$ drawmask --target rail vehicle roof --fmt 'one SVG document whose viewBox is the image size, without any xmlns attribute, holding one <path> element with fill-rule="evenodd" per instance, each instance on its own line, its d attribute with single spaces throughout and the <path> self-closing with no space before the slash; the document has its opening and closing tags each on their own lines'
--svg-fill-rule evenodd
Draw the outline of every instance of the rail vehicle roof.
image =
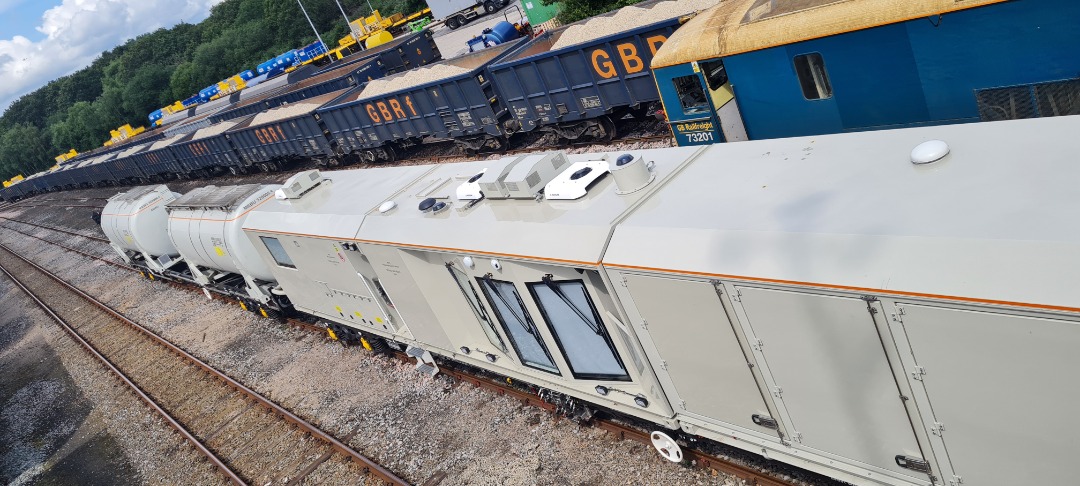
<svg viewBox="0 0 1080 486">
<path fill-rule="evenodd" d="M 1080 116 L 954 125 L 712 145 L 617 227 L 603 262 L 606 266 L 656 269 L 721 278 L 741 277 L 760 282 L 788 282 L 869 292 L 913 293 L 1080 309 L 1080 225 L 1074 224 L 1080 205 L 1077 193 Z M 922 166 L 911 163 L 912 148 L 933 138 L 945 141 L 952 150 L 944 159 Z"/>
<path fill-rule="evenodd" d="M 213 185 L 201 187 L 193 190 L 167 204 L 167 209 L 191 209 L 212 208 L 230 212 L 252 195 L 264 191 L 268 184 L 246 184 L 234 186 L 225 186 L 221 187 Z"/>
<path fill-rule="evenodd" d="M 282 234 L 293 234 L 340 239 L 349 239 L 353 238 L 369 210 L 376 207 L 403 187 L 430 170 L 432 166 L 406 166 L 398 167 L 342 171 L 329 171 L 321 173 L 330 182 L 324 182 L 307 193 L 300 199 L 286 200 L 268 199 L 249 214 L 243 228 Z"/>
<path fill-rule="evenodd" d="M 725 0 L 718 5 L 702 12 L 684 24 L 665 42 L 654 56 L 650 67 L 657 68 L 732 55 L 920 18 L 1002 2 L 1007 0 L 790 0 L 779 2 L 771 0 Z"/>
<path fill-rule="evenodd" d="M 618 196 L 612 174 L 607 174 L 594 182 L 583 197 L 575 200 L 485 199 L 466 210 L 458 210 L 469 203 L 455 198 L 455 188 L 484 169 L 493 174 L 499 173 L 517 157 L 439 165 L 393 198 L 398 208 L 384 214 L 372 210 L 356 235 L 359 240 L 401 246 L 498 256 L 528 258 L 580 265 L 596 265 L 600 260 L 614 224 L 676 169 L 700 150 L 697 146 L 663 150 L 645 150 L 567 155 L 570 163 L 559 169 L 561 173 L 569 171 L 578 162 L 601 160 L 608 154 L 611 165 L 623 153 L 643 156 L 645 160 L 655 162 L 656 180 L 642 190 Z M 420 211 L 417 206 L 428 196 L 447 203 L 451 207 L 436 214 Z"/>
</svg>

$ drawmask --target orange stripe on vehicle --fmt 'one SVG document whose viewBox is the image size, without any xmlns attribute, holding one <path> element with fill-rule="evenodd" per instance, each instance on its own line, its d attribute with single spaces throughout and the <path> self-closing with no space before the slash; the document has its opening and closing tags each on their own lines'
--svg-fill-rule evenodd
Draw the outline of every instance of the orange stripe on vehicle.
<svg viewBox="0 0 1080 486">
<path fill-rule="evenodd" d="M 1042 304 L 1007 301 L 969 297 L 943 295 L 899 290 L 876 289 L 842 285 L 766 278 L 670 269 L 607 263 L 603 263 L 605 267 L 699 276 L 798 286 L 805 287 L 826 288 L 864 293 L 951 300 L 975 303 L 1001 305 L 1059 311 L 1080 312 L 1080 308 Z"/>
</svg>

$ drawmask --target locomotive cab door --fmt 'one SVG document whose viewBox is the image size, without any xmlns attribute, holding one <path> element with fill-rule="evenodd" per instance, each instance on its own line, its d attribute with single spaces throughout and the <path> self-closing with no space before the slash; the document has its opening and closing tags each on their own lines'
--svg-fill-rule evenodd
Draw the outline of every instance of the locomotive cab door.
<svg viewBox="0 0 1080 486">
<path fill-rule="evenodd" d="M 748 138 L 734 95 L 734 89 L 729 80 L 722 60 L 718 59 L 655 69 L 654 74 L 672 133 L 680 146 L 707 144 L 728 141 L 742 141 Z"/>
</svg>

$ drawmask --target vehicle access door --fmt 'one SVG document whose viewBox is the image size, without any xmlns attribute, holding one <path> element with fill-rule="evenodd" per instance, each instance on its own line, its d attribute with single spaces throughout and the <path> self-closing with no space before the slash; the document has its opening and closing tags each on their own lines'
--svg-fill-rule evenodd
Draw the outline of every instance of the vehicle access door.
<svg viewBox="0 0 1080 486">
<path fill-rule="evenodd" d="M 915 470 L 926 462 L 913 429 L 908 406 L 886 354 L 879 327 L 885 324 L 874 317 L 884 315 L 880 303 L 872 299 L 737 285 L 728 285 L 734 307 L 760 366 L 769 390 L 791 432 L 792 442 L 813 450 L 878 468 L 884 474 L 927 480 L 927 473 Z"/>
<path fill-rule="evenodd" d="M 734 88 L 728 78 L 723 60 L 715 59 L 657 69 L 654 73 L 669 124 L 678 144 L 682 146 L 749 140 L 734 92 Z"/>
</svg>

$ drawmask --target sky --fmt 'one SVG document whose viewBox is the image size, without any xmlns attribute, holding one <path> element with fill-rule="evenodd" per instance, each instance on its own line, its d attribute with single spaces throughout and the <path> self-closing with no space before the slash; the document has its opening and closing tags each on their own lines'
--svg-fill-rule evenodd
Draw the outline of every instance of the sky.
<svg viewBox="0 0 1080 486">
<path fill-rule="evenodd" d="M 4 111 L 13 101 L 59 77 L 69 74 L 89 65 L 103 52 L 122 44 L 127 40 L 163 27 L 168 28 L 181 22 L 198 23 L 209 15 L 210 8 L 224 0 L 0 0 L 0 112 Z"/>
</svg>

